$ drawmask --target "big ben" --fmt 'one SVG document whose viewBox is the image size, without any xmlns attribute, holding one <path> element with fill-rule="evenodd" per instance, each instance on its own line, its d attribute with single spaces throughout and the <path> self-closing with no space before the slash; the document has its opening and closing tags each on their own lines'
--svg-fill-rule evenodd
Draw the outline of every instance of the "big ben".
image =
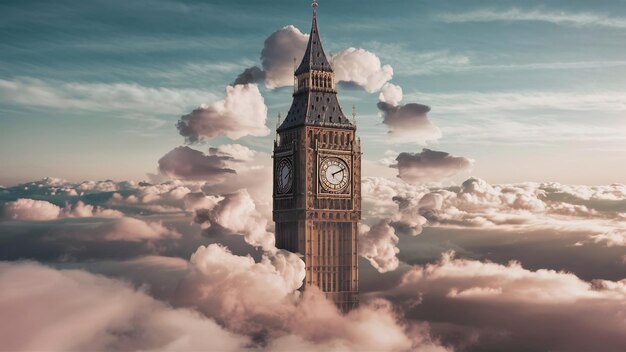
<svg viewBox="0 0 626 352">
<path fill-rule="evenodd" d="M 361 156 L 360 141 L 356 135 L 356 124 L 345 115 L 338 101 L 335 76 L 332 66 L 323 49 L 317 23 L 317 3 L 314 1 L 312 27 L 304 57 L 294 73 L 294 85 L 293 102 L 285 119 L 277 128 L 277 137 L 274 147 L 274 186 L 273 217 L 276 224 L 276 247 L 302 254 L 306 265 L 306 276 L 303 288 L 316 286 L 344 312 L 358 306 L 358 223 L 361 217 Z"/>
</svg>

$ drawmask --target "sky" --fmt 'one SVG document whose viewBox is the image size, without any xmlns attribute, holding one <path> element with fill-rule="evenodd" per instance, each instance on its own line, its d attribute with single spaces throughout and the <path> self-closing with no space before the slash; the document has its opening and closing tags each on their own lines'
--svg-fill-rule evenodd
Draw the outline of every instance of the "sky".
<svg viewBox="0 0 626 352">
<path fill-rule="evenodd" d="M 350 47 L 367 49 L 393 68 L 392 83 L 402 86 L 405 100 L 431 106 L 430 118 L 443 135 L 426 146 L 475 160 L 471 174 L 495 182 L 548 181 L 581 184 L 611 184 L 625 180 L 625 103 L 626 51 L 623 46 L 626 23 L 626 5 L 620 1 L 593 3 L 578 1 L 525 2 L 411 1 L 384 2 L 343 1 L 320 3 L 320 29 L 326 50 L 333 54 Z M 178 118 L 200 105 L 212 103 L 224 96 L 224 89 L 244 68 L 258 64 L 264 39 L 289 23 L 308 34 L 310 26 L 310 8 L 308 2 L 284 1 L 141 1 L 3 1 L 0 5 L 0 123 L 0 158 L 4 165 L 0 174 L 0 184 L 9 185 L 49 176 L 60 177 L 76 181 L 90 179 L 141 180 L 156 169 L 154 160 L 182 141 L 173 126 Z M 371 143 L 364 143 L 364 159 L 379 161 L 386 151 L 419 151 L 423 145 L 372 142 L 383 138 L 380 113 L 376 107 L 378 93 L 346 88 L 339 93 L 345 111 L 356 105 L 360 132 Z M 273 129 L 277 113 L 285 114 L 291 101 L 290 89 L 261 89 L 268 108 L 267 126 Z M 270 151 L 272 134 L 245 143 Z M 212 140 L 213 146 L 229 140 Z"/>
<path fill-rule="evenodd" d="M 339 100 L 349 117 L 354 104 L 362 147 L 361 220 L 358 227 L 359 307 L 344 315 L 314 286 L 301 291 L 306 267 L 301 255 L 276 248 L 272 212 L 273 167 L 271 155 L 277 114 L 285 116 L 291 104 L 293 57 L 302 57 L 312 20 L 309 1 L 0 1 L 0 313 L 0 351 L 66 350 L 375 351 L 481 352 L 492 351 L 622 352 L 626 342 L 626 97 L 626 3 L 622 1 L 397 1 L 391 2 L 319 1 L 318 16 L 323 43 L 339 82 Z"/>
</svg>

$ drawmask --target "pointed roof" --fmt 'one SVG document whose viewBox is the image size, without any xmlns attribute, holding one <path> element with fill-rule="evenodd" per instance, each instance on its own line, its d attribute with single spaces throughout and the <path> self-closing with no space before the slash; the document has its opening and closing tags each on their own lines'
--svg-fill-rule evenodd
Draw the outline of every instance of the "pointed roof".
<svg viewBox="0 0 626 352">
<path fill-rule="evenodd" d="M 308 87 L 306 86 L 302 89 L 296 90 L 293 95 L 293 101 L 290 109 L 284 120 L 277 129 L 277 132 L 304 125 L 309 125 L 349 129 L 355 129 L 356 127 L 344 114 L 339 103 L 336 90 L 332 88 Z M 312 3 L 314 8 L 311 33 L 306 51 L 302 61 L 295 73 L 296 76 L 313 70 L 330 72 L 334 75 L 333 71 L 322 47 L 317 22 L 317 2 Z M 309 80 L 305 76 L 302 80 Z"/>
<path fill-rule="evenodd" d="M 308 43 L 303 59 L 299 66 L 295 72 L 295 76 L 313 70 L 333 72 L 328 59 L 325 54 L 319 34 L 317 22 L 317 2 L 313 2 L 313 14 L 312 25 Z"/>
</svg>

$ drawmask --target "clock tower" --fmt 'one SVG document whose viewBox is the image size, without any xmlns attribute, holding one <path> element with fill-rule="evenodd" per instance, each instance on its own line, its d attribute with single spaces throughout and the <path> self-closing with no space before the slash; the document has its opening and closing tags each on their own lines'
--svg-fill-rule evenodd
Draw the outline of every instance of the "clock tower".
<svg viewBox="0 0 626 352">
<path fill-rule="evenodd" d="M 306 276 L 303 288 L 316 286 L 344 312 L 358 306 L 358 223 L 361 217 L 361 151 L 355 123 L 346 117 L 338 102 L 335 74 L 322 46 L 317 23 L 317 4 L 315 0 L 311 32 L 305 54 L 294 74 L 294 89 L 292 105 L 284 121 L 278 125 L 273 155 L 274 165 L 273 217 L 275 222 L 276 242 L 277 247 L 302 254 L 306 265 Z"/>
</svg>

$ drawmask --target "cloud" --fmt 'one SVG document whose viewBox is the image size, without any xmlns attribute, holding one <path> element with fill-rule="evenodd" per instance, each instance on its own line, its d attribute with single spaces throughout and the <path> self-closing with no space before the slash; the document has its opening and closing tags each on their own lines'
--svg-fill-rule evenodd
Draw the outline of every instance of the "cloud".
<svg viewBox="0 0 626 352">
<path fill-rule="evenodd" d="M 57 219 L 61 212 L 61 208 L 53 204 L 46 201 L 41 201 L 30 199 L 19 199 L 13 202 L 9 202 L 4 205 L 4 218 L 14 220 L 38 221 L 43 220 L 50 220 Z"/>
<path fill-rule="evenodd" d="M 394 228 L 389 225 L 386 221 L 382 221 L 371 227 L 362 223 L 359 228 L 359 246 L 358 250 L 360 255 L 368 260 L 379 272 L 383 273 L 397 269 L 399 261 L 396 256 L 399 252 L 398 244 L 399 238 L 396 236 Z"/>
<path fill-rule="evenodd" d="M 368 92 L 372 93 L 380 90 L 393 76 L 393 68 L 389 65 L 381 65 L 380 59 L 374 54 L 363 49 L 352 48 L 348 48 L 332 56 L 331 61 L 336 74 L 337 81 L 353 83 L 364 88 Z"/>
<path fill-rule="evenodd" d="M 189 143 L 193 143 L 220 136 L 225 136 L 231 139 L 236 140 L 246 136 L 266 136 L 271 131 L 266 127 L 267 109 L 264 100 L 256 85 L 248 84 L 244 85 L 226 86 L 226 99 L 207 105 L 203 105 L 188 114 L 181 117 L 177 124 L 178 131 Z"/>
<path fill-rule="evenodd" d="M 591 282 L 584 281 L 572 274 L 544 269 L 531 271 L 524 268 L 516 261 L 506 265 L 455 258 L 454 253 L 446 253 L 438 263 L 414 267 L 403 276 L 398 286 L 386 292 L 384 296 L 401 304 L 411 319 L 419 319 L 429 316 L 437 316 L 438 326 L 431 326 L 433 333 L 445 342 L 464 346 L 464 350 L 475 351 L 495 348 L 505 350 L 529 350 L 539 348 L 573 351 L 604 350 L 619 350 L 626 340 L 622 332 L 626 326 L 626 317 L 623 303 L 626 298 L 626 281 L 595 280 Z M 537 330 L 537 326 L 545 327 Z"/>
<path fill-rule="evenodd" d="M 412 350 L 421 351 L 447 351 L 430 337 L 426 328 L 419 324 L 402 321 L 387 301 L 376 299 L 362 304 L 360 308 L 346 315 L 340 314 L 332 303 L 324 298 L 323 294 L 314 288 L 308 288 L 302 295 L 298 290 L 304 277 L 304 264 L 296 255 L 283 251 L 278 251 L 273 254 L 266 253 L 258 263 L 251 258 L 236 256 L 222 246 L 214 244 L 206 247 L 200 247 L 192 257 L 188 275 L 181 281 L 175 301 L 176 306 L 193 306 L 206 315 L 214 318 L 229 329 L 239 333 L 254 336 L 265 345 L 264 349 L 272 351 L 297 350 L 373 350 L 396 351 Z"/>
<path fill-rule="evenodd" d="M 291 25 L 288 25 L 270 35 L 264 42 L 264 47 L 261 53 L 261 60 L 263 68 L 266 74 L 265 81 L 266 86 L 271 89 L 284 86 L 289 86 L 293 85 L 293 75 L 294 59 L 297 61 L 301 60 L 304 55 L 309 36 L 303 33 L 297 28 Z"/>
<path fill-rule="evenodd" d="M 196 350 L 207 349 L 229 351 L 239 351 L 250 343 L 249 339 L 226 331 L 213 321 L 187 309 L 173 309 L 166 304 L 156 300 L 122 282 L 76 270 L 58 271 L 32 263 L 11 263 L 1 262 L 0 267 L 0 310 L 12 319 L 0 319 L 0 350 Z"/>
<path fill-rule="evenodd" d="M 421 145 L 425 145 L 429 142 L 438 140 L 442 135 L 440 129 L 435 126 L 430 120 L 427 115 L 431 108 L 421 104 L 413 103 L 395 106 L 386 102 L 380 101 L 377 105 L 383 117 L 383 123 L 387 125 L 389 129 L 389 140 L 393 143 L 416 143 Z M 392 98 L 383 94 L 382 99 L 390 99 Z M 394 98 L 391 101 L 398 100 Z"/>
<path fill-rule="evenodd" d="M 397 85 L 390 83 L 385 83 L 381 89 L 379 96 L 379 101 L 389 104 L 393 106 L 398 106 L 401 101 L 402 101 L 403 97 L 403 91 L 401 87 Z"/>
<path fill-rule="evenodd" d="M 449 153 L 427 149 L 423 149 L 421 153 L 413 153 L 403 152 L 398 155 L 396 159 L 396 164 L 392 164 L 390 167 L 398 169 L 398 177 L 406 182 L 415 183 L 423 182 L 440 181 L 453 176 L 461 172 L 468 171 L 472 164 L 472 160 L 462 157 L 451 156 Z"/>
<path fill-rule="evenodd" d="M 421 217 L 427 218 L 429 226 L 466 229 L 473 228 L 490 229 L 502 231 L 531 231 L 548 230 L 563 233 L 585 233 L 590 243 L 604 243 L 608 245 L 620 245 L 623 234 L 622 222 L 626 220 L 626 212 L 613 210 L 605 205 L 597 210 L 598 199 L 585 200 L 571 195 L 578 193 L 589 195 L 589 186 L 581 186 L 578 192 L 572 191 L 576 186 L 561 186 L 557 184 L 547 184 L 529 183 L 505 185 L 491 185 L 483 180 L 471 177 L 460 186 L 434 189 L 423 195 L 417 193 L 393 198 L 399 203 L 401 213 L 406 213 L 405 222 L 411 219 L 421 222 Z M 606 197 L 608 193 L 612 199 L 620 192 L 620 185 L 613 186 L 597 186 L 595 191 L 598 197 Z M 621 202 L 615 202 L 618 207 Z"/>
<path fill-rule="evenodd" d="M 251 149 L 245 146 L 238 144 L 224 144 L 217 147 L 210 148 L 209 150 L 210 154 L 216 155 L 224 157 L 231 157 L 234 161 L 245 162 L 249 162 L 253 161 L 257 153 L 257 151 Z"/>
<path fill-rule="evenodd" d="M 195 221 L 201 224 L 202 228 L 210 233 L 214 231 L 234 233 L 243 235 L 246 242 L 254 246 L 263 248 L 267 250 L 274 248 L 275 239 L 273 233 L 267 231 L 268 221 L 262 214 L 258 212 L 254 201 L 250 196 L 247 190 L 243 189 L 234 193 L 223 195 L 220 200 L 215 203 L 212 208 L 198 209 L 196 211 Z"/>
<path fill-rule="evenodd" d="M 252 66 L 254 67 L 247 68 L 241 73 L 237 77 L 233 83 L 233 85 L 240 85 L 245 84 L 258 83 L 263 82 L 266 76 L 265 72 L 257 66 Z"/>
<path fill-rule="evenodd" d="M 245 333 L 249 333 L 267 328 L 277 328 L 271 325 L 265 326 L 262 322 L 269 322 L 275 316 L 288 314 L 286 312 L 298 296 L 297 289 L 301 286 L 305 276 L 304 263 L 294 254 L 284 251 L 277 251 L 273 254 L 266 253 L 258 263 L 251 257 L 234 255 L 226 248 L 217 244 L 212 244 L 206 247 L 202 246 L 191 256 L 189 271 L 179 284 L 175 301 L 177 305 L 198 307 L 205 315 L 213 317 L 233 330 Z"/>
<path fill-rule="evenodd" d="M 161 115 L 178 114 L 215 95 L 202 90 L 145 87 L 137 84 L 119 83 L 90 83 L 46 81 L 25 77 L 10 80 L 0 80 L 0 95 L 5 102 L 12 104 L 68 110 L 77 110 L 98 112 L 103 111 L 122 111 L 150 115 L 160 114 Z"/>
<path fill-rule="evenodd" d="M 235 79 L 235 84 L 258 83 L 264 81 L 267 88 L 272 89 L 293 85 L 294 65 L 294 58 L 298 63 L 304 55 L 309 35 L 303 33 L 297 28 L 292 25 L 288 25 L 272 33 L 265 41 L 260 57 L 262 68 L 254 67 L 248 68 Z"/>
<path fill-rule="evenodd" d="M 266 39 L 260 56 L 261 68 L 254 66 L 246 69 L 236 78 L 234 84 L 260 83 L 264 81 L 266 87 L 270 89 L 292 86 L 294 73 L 294 58 L 298 64 L 304 56 L 309 35 L 303 33 L 297 28 L 292 25 L 288 25 L 274 32 Z M 332 65 L 336 75 L 337 81 L 361 87 L 370 93 L 378 91 L 387 82 L 393 77 L 393 68 L 389 65 L 382 65 L 380 59 L 373 53 L 363 49 L 347 48 L 331 56 Z"/>
<path fill-rule="evenodd" d="M 80 236 L 85 239 L 99 239 L 109 241 L 121 241 L 134 242 L 156 240 L 167 238 L 180 238 L 181 234 L 174 230 L 168 229 L 159 222 L 153 221 L 143 221 L 139 219 L 128 217 L 124 217 L 111 222 L 103 224 L 93 229 L 92 236 Z"/>
<path fill-rule="evenodd" d="M 4 204 L 3 218 L 7 220 L 26 221 L 38 221 L 55 220 L 59 218 L 74 218 L 97 217 L 123 217 L 122 213 L 118 211 L 110 209 L 105 209 L 79 201 L 73 206 L 67 204 L 64 209 L 47 201 L 24 198 L 20 198 L 15 201 L 8 202 Z"/>
<path fill-rule="evenodd" d="M 185 146 L 175 148 L 162 157 L 158 162 L 159 166 L 159 172 L 167 177 L 185 180 L 190 180 L 205 181 L 214 183 L 219 182 L 224 179 L 227 175 L 236 173 L 235 170 L 228 168 L 226 161 L 231 160 L 231 156 L 209 155 Z"/>
<path fill-rule="evenodd" d="M 553 11 L 542 9 L 524 9 L 512 8 L 507 10 L 489 9 L 483 9 L 459 13 L 444 13 L 438 16 L 443 21 L 449 23 L 480 22 L 493 22 L 497 21 L 512 22 L 524 21 L 525 22 L 545 22 L 562 25 L 566 25 L 580 27 L 603 27 L 621 29 L 626 28 L 626 18 L 618 17 L 612 17 L 601 14 L 585 12 L 576 13 L 563 11 Z"/>
</svg>

